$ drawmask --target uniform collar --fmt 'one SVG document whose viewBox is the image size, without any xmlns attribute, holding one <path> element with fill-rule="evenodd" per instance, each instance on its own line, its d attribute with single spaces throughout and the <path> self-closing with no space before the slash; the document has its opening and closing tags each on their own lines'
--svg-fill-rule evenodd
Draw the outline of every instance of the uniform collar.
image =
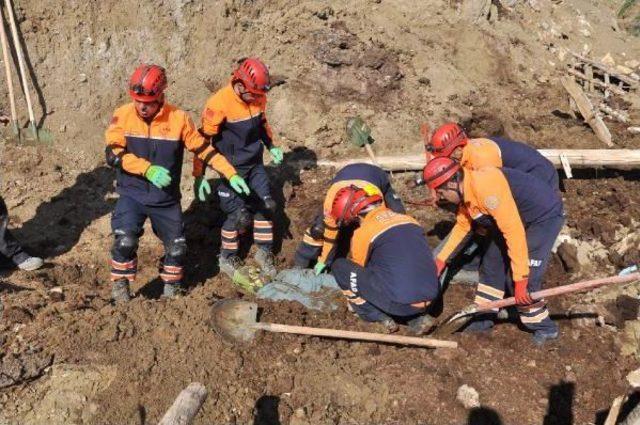
<svg viewBox="0 0 640 425">
<path fill-rule="evenodd" d="M 462 147 L 462 156 L 460 160 L 460 165 L 465 168 L 468 164 L 470 159 L 471 152 L 470 154 L 469 144 L 467 143 L 466 145 Z"/>
</svg>

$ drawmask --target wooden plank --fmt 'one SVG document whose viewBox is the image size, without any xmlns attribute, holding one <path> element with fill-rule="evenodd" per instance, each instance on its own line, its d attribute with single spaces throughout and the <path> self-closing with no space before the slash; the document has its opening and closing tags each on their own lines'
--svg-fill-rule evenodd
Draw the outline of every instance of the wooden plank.
<svg viewBox="0 0 640 425">
<path fill-rule="evenodd" d="M 640 166 L 640 150 L 628 149 L 539 149 L 538 151 L 544 156 L 558 169 L 562 167 L 560 156 L 564 155 L 570 163 L 572 168 L 589 168 L 600 167 L 626 169 Z M 421 170 L 427 161 L 424 152 L 414 154 L 391 156 L 376 156 L 381 168 L 392 171 L 408 171 Z M 335 161 L 325 160 L 317 161 L 317 166 L 325 166 L 341 168 L 349 164 L 358 163 L 372 163 L 368 157 L 362 157 L 346 160 Z"/>
<path fill-rule="evenodd" d="M 608 415 L 603 425 L 615 425 L 617 421 L 625 396 L 619 396 L 614 399 Z"/>
<path fill-rule="evenodd" d="M 189 425 L 193 423 L 193 420 L 202 406 L 208 394 L 206 388 L 201 383 L 193 382 L 184 389 L 180 393 L 172 405 L 160 421 L 158 425 Z"/>
<path fill-rule="evenodd" d="M 566 176 L 569 179 L 573 178 L 572 174 L 572 170 L 569 161 L 566 156 L 565 154 L 560 154 L 559 157 Z"/>
<path fill-rule="evenodd" d="M 593 91 L 594 89 L 594 78 L 593 69 L 589 64 L 585 65 L 585 74 L 587 78 L 586 79 L 585 89 L 588 91 Z"/>
<path fill-rule="evenodd" d="M 635 80 L 619 73 L 614 69 L 604 64 L 587 58 L 583 56 L 572 51 L 569 51 L 572 55 L 582 62 L 583 62 L 599 69 L 606 73 L 607 73 L 634 88 L 638 88 L 640 84 Z"/>
<path fill-rule="evenodd" d="M 610 131 L 606 125 L 596 112 L 591 102 L 577 83 L 572 78 L 564 77 L 561 80 L 562 85 L 569 94 L 575 101 L 581 114 L 587 123 L 593 130 L 598 138 L 608 146 L 613 147 L 612 137 Z"/>
</svg>

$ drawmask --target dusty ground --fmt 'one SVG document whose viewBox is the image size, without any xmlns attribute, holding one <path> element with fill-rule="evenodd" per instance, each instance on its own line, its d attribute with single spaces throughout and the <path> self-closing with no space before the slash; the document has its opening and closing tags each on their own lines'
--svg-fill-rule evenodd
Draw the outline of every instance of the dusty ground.
<svg viewBox="0 0 640 425">
<path fill-rule="evenodd" d="M 171 72 L 170 98 L 197 115 L 211 87 L 225 80 L 234 60 L 248 53 L 260 54 L 285 81 L 271 95 L 270 116 L 290 164 L 271 169 L 275 194 L 285 207 L 279 221 L 280 266 L 287 266 L 305 225 L 317 210 L 330 171 L 295 168 L 296 161 L 361 155 L 343 141 L 344 119 L 358 111 L 372 124 L 379 152 L 420 152 L 418 125 L 425 120 L 435 125 L 447 117 L 463 121 L 474 134 L 501 133 L 543 147 L 602 148 L 589 128 L 566 116 L 567 101 L 558 82 L 564 50 L 588 51 L 598 59 L 608 52 L 620 63 L 640 56 L 640 43 L 617 24 L 614 3 L 581 0 L 543 1 L 539 12 L 519 2 L 511 9 L 500 7 L 497 20 L 471 22 L 464 12 L 468 2 L 433 1 L 420 6 L 408 1 L 162 1 L 153 6 L 126 1 L 72 2 L 62 11 L 56 1 L 25 1 L 17 14 L 39 90 L 37 109 L 56 139 L 52 147 L 3 145 L 1 195 L 7 200 L 15 233 L 34 253 L 48 257 L 48 268 L 30 273 L 7 270 L 0 287 L 4 307 L 0 329 L 0 422 L 27 424 L 98 424 L 155 423 L 187 383 L 200 380 L 211 392 L 195 423 L 476 424 L 566 424 L 602 423 L 614 396 L 628 392 L 624 376 L 638 365 L 638 322 L 594 324 L 621 292 L 638 296 L 636 285 L 552 302 L 551 307 L 561 326 L 562 338 L 541 350 L 531 346 L 528 335 L 507 323 L 488 335 L 454 335 L 461 347 L 458 351 L 431 350 L 265 334 L 247 348 L 227 346 L 207 325 L 210 305 L 219 298 L 240 296 L 228 280 L 217 274 L 216 260 L 220 220 L 214 203 L 194 203 L 189 172 L 184 168 L 183 199 L 190 250 L 187 297 L 174 301 L 159 300 L 156 262 L 162 249 L 149 230 L 141 241 L 138 298 L 124 307 L 109 303 L 107 258 L 111 242 L 109 216 L 115 202 L 112 171 L 102 164 L 102 133 L 113 108 L 126 99 L 122 89 L 131 67 L 141 59 L 162 62 Z M 638 259 L 640 196 L 637 172 L 598 171 L 576 172 L 576 179 L 563 181 L 568 221 L 563 234 L 576 250 L 566 249 L 553 259 L 546 284 L 550 286 L 612 273 Z M 342 309 L 331 314 L 310 313 L 294 303 L 261 304 L 265 321 L 376 331 Z M 434 245 L 452 217 L 445 213 L 411 205 L 410 210 L 426 228 Z M 473 288 L 453 285 L 446 298 L 445 315 L 471 300 Z M 479 391 L 482 408 L 467 410 L 456 401 L 456 391 L 465 383 Z M 640 140 L 619 124 L 609 123 L 618 147 L 639 148 Z M 404 188 L 405 174 L 394 177 L 404 199 L 421 200 L 422 193 Z"/>
</svg>

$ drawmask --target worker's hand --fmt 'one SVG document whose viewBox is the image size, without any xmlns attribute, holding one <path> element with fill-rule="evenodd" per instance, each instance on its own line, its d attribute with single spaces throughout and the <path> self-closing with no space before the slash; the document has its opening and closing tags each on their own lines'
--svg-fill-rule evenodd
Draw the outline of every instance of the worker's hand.
<svg viewBox="0 0 640 425">
<path fill-rule="evenodd" d="M 207 196 L 212 193 L 211 187 L 209 183 L 204 176 L 200 176 L 195 178 L 194 187 L 195 196 L 202 202 L 206 201 Z"/>
<path fill-rule="evenodd" d="M 269 151 L 274 163 L 274 164 L 279 165 L 283 160 L 283 152 L 281 148 L 277 147 L 272 147 Z"/>
<path fill-rule="evenodd" d="M 514 282 L 514 297 L 517 305 L 528 305 L 533 304 L 533 300 L 530 295 L 527 288 L 528 286 L 528 279 L 526 278 L 521 280 Z"/>
<path fill-rule="evenodd" d="M 435 260 L 436 266 L 437 276 L 439 279 L 443 272 L 446 267 L 446 263 L 441 260 L 437 258 Z"/>
<path fill-rule="evenodd" d="M 240 194 L 250 195 L 250 190 L 244 179 L 240 176 L 236 174 L 232 176 L 229 180 L 230 185 L 234 191 L 235 191 Z"/>
<path fill-rule="evenodd" d="M 170 185 L 172 179 L 169 170 L 161 166 L 155 165 L 151 165 L 145 173 L 145 176 L 152 184 L 161 189 L 166 187 Z"/>
<path fill-rule="evenodd" d="M 325 270 L 326 266 L 326 264 L 321 261 L 317 261 L 316 265 L 314 267 L 314 271 L 315 275 L 319 275 Z"/>
</svg>

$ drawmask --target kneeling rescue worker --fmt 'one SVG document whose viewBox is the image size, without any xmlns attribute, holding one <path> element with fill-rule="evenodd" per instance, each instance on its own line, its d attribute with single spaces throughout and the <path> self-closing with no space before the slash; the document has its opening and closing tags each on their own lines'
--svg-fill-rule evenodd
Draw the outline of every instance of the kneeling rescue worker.
<svg viewBox="0 0 640 425">
<path fill-rule="evenodd" d="M 359 187 L 373 187 L 377 192 L 382 194 L 384 202 L 388 208 L 397 213 L 404 214 L 405 210 L 403 203 L 392 188 L 388 175 L 384 170 L 377 166 L 365 163 L 354 163 L 346 166 L 339 170 L 332 180 L 324 200 L 323 209 L 315 218 L 312 225 L 305 231 L 302 242 L 298 246 L 295 256 L 295 266 L 302 268 L 310 267 L 312 262 L 317 260 L 315 268 L 316 274 L 321 273 L 331 262 L 336 252 L 338 238 L 346 235 L 340 235 L 338 227 L 331 214 L 332 207 L 337 193 L 343 188 L 353 185 Z M 349 232 L 345 232 L 347 237 Z"/>
<path fill-rule="evenodd" d="M 409 326 L 417 333 L 423 333 L 431 323 L 431 317 L 424 314 L 431 301 L 439 295 L 439 287 L 434 260 L 426 239 L 423 228 L 411 217 L 393 211 L 385 206 L 382 195 L 372 186 L 361 188 L 350 186 L 341 189 L 336 193 L 331 210 L 331 216 L 339 227 L 354 224 L 358 226 L 352 235 L 349 259 L 339 258 L 332 263 L 331 272 L 345 295 L 352 310 L 363 320 L 382 323 L 390 333 L 398 329 L 394 318 L 408 319 Z"/>
<path fill-rule="evenodd" d="M 230 83 L 209 98 L 202 114 L 202 126 L 200 130 L 247 181 L 253 192 L 252 197 L 247 193 L 235 193 L 228 184 L 222 183 L 218 189 L 221 208 L 226 215 L 221 232 L 222 245 L 219 260 L 219 268 L 232 279 L 235 271 L 243 265 L 238 255 L 239 245 L 239 235 L 247 230 L 253 221 L 253 237 L 258 247 L 255 256 L 256 262 L 261 266 L 263 274 L 269 277 L 274 277 L 276 273 L 272 251 L 273 239 L 273 219 L 277 206 L 271 194 L 269 181 L 263 162 L 263 146 L 268 149 L 273 161 L 277 165 L 283 161 L 283 151 L 274 145 L 272 131 L 266 116 L 267 93 L 270 89 L 270 78 L 268 69 L 265 64 L 256 58 L 249 58 L 242 61 L 233 72 Z M 204 200 L 206 194 L 212 191 L 204 176 L 204 171 L 200 161 L 194 158 L 193 174 L 196 178 L 195 189 L 199 199 Z"/>
<path fill-rule="evenodd" d="M 545 182 L 528 174 L 508 168 L 485 167 L 479 170 L 463 169 L 457 161 L 444 156 L 430 160 L 423 171 L 423 179 L 430 189 L 436 192 L 439 204 L 444 201 L 457 206 L 456 222 L 447 242 L 435 259 L 439 276 L 450 260 L 478 225 L 489 229 L 488 244 L 483 254 L 475 302 L 479 303 L 503 299 L 506 290 L 512 291 L 517 303 L 520 319 L 524 326 L 533 332 L 534 342 L 539 345 L 558 336 L 558 327 L 550 318 L 544 301 L 533 303 L 528 291 L 540 290 L 553 245 L 564 223 L 563 205 L 558 193 Z M 468 330 L 488 330 L 494 325 L 495 312 L 481 316 L 467 327 Z"/>
<path fill-rule="evenodd" d="M 160 276 L 164 284 L 164 295 L 170 297 L 182 292 L 183 276 L 183 265 L 187 249 L 180 200 L 180 183 L 183 155 L 185 147 L 210 166 L 227 178 L 237 191 L 247 190 L 246 185 L 232 165 L 199 134 L 187 113 L 166 102 L 164 97 L 167 81 L 165 70 L 160 66 L 143 64 L 136 68 L 129 81 L 129 93 L 134 101 L 116 109 L 105 135 L 107 164 L 117 169 L 117 191 L 120 195 L 111 222 L 115 240 L 112 250 L 111 268 L 112 296 L 116 301 L 128 301 L 130 297 L 130 285 L 136 277 L 138 239 L 142 235 L 145 218 L 150 218 L 154 233 L 162 240 L 165 249 L 160 268 Z"/>
</svg>

